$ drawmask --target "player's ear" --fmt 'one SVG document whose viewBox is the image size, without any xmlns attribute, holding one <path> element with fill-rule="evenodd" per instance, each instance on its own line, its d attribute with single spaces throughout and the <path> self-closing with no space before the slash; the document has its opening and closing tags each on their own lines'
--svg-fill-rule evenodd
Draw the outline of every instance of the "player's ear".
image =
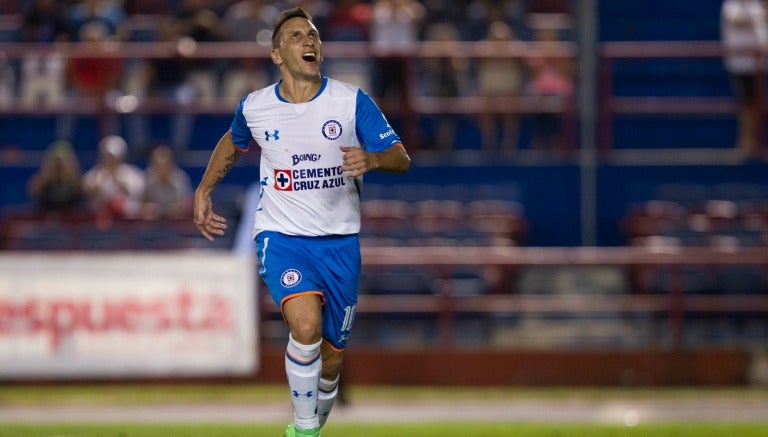
<svg viewBox="0 0 768 437">
<path fill-rule="evenodd" d="M 271 57 L 274 64 L 278 65 L 278 66 L 282 64 L 282 59 L 278 49 L 274 47 L 271 51 Z"/>
</svg>

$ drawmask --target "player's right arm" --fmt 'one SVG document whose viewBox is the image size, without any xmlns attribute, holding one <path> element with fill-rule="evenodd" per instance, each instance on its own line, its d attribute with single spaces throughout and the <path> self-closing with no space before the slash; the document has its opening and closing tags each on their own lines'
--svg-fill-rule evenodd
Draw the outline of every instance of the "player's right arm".
<svg viewBox="0 0 768 437">
<path fill-rule="evenodd" d="M 201 234 L 210 241 L 214 241 L 214 235 L 223 236 L 226 228 L 226 219 L 214 213 L 212 209 L 211 193 L 232 168 L 243 152 L 233 143 L 231 131 L 227 131 L 219 141 L 213 151 L 201 180 L 194 194 L 194 221 Z"/>
</svg>

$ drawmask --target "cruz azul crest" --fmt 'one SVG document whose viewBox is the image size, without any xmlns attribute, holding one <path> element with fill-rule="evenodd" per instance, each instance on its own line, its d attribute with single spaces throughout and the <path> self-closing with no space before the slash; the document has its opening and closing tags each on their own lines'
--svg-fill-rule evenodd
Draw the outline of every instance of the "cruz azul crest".
<svg viewBox="0 0 768 437">
<path fill-rule="evenodd" d="M 322 131 L 324 137 L 329 140 L 336 140 L 341 136 L 342 132 L 342 126 L 338 121 L 334 120 L 329 120 L 323 124 Z"/>
</svg>

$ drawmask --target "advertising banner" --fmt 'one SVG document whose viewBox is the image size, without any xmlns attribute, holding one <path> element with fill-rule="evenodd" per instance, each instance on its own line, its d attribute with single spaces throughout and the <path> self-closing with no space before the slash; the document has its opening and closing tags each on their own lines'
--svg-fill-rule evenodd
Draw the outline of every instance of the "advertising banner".
<svg viewBox="0 0 768 437">
<path fill-rule="evenodd" d="M 207 251 L 188 253 L 17 253 L 0 255 L 0 378 L 15 379 L 35 377 L 46 378 L 219 376 L 251 374 L 257 370 L 257 317 L 253 259 L 246 256 Z"/>
</svg>

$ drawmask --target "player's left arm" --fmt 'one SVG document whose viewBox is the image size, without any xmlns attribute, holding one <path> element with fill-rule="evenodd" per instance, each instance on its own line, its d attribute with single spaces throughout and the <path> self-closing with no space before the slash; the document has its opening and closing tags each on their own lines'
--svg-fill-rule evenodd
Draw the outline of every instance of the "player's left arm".
<svg viewBox="0 0 768 437">
<path fill-rule="evenodd" d="M 411 160 L 401 140 L 389 124 L 381 111 L 369 96 L 361 90 L 358 90 L 355 118 L 357 135 L 360 143 L 364 144 L 364 148 L 341 146 L 340 149 L 344 152 L 342 170 L 348 176 L 360 176 L 369 171 L 374 170 L 392 173 L 405 173 L 410 169 Z"/>
<path fill-rule="evenodd" d="M 341 146 L 340 148 L 344 153 L 342 170 L 346 175 L 355 177 L 360 176 L 369 171 L 375 170 L 392 173 L 404 173 L 408 171 L 410 167 L 411 160 L 402 144 L 398 143 L 381 152 L 370 152 L 358 147 Z"/>
</svg>

